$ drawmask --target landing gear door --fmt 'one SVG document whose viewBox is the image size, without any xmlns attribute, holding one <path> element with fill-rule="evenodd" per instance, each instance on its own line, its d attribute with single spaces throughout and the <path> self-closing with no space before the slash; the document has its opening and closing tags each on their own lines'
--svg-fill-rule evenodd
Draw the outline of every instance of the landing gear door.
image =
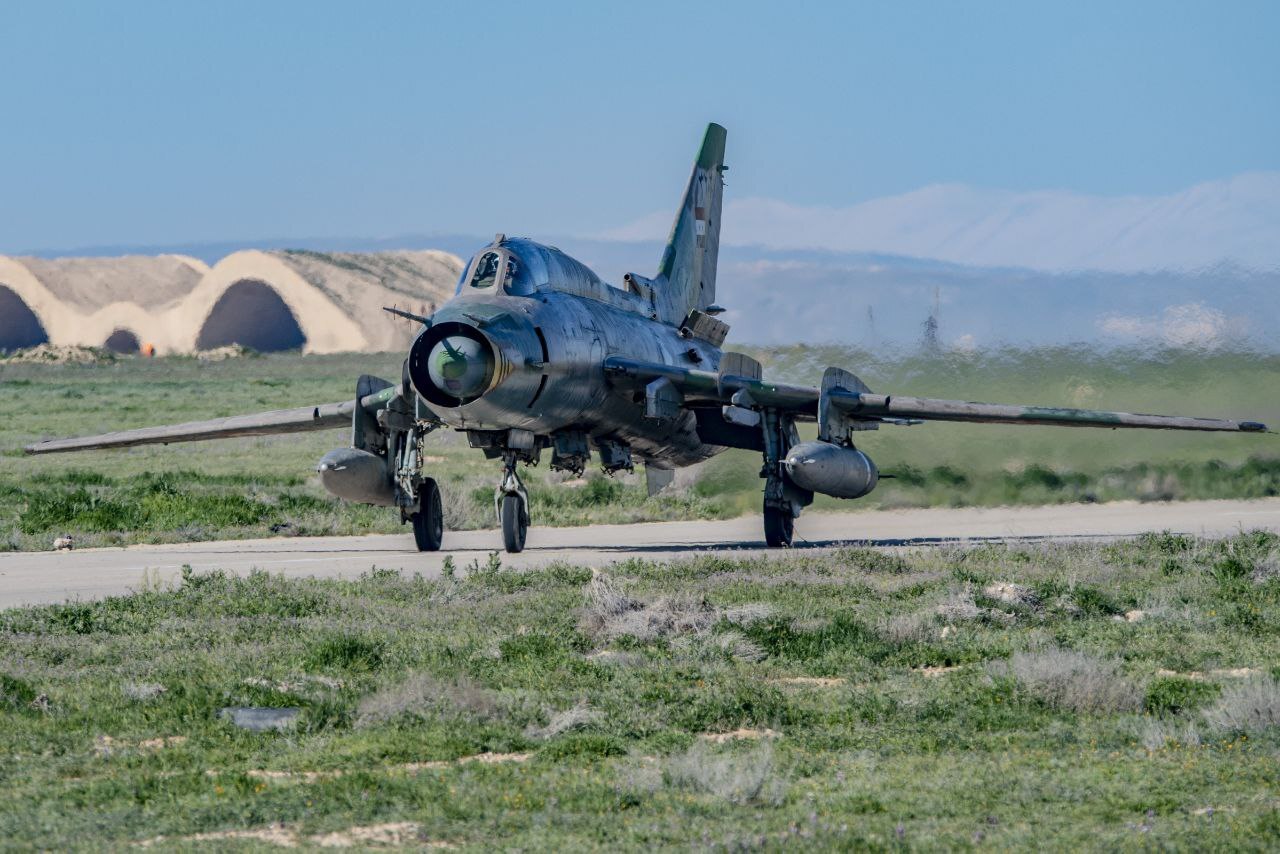
<svg viewBox="0 0 1280 854">
<path fill-rule="evenodd" d="M 355 400 L 356 404 L 352 416 L 352 447 L 361 450 L 380 455 L 386 453 L 386 442 L 385 435 L 378 423 L 375 415 L 366 411 L 360 404 L 365 397 L 388 388 L 394 385 L 381 378 L 369 375 L 361 375 L 358 380 Z"/>
</svg>

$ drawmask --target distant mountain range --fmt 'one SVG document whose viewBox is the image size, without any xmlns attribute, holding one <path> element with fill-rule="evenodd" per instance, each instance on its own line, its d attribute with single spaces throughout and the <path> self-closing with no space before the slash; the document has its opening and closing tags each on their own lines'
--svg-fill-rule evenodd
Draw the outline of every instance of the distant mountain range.
<svg viewBox="0 0 1280 854">
<path fill-rule="evenodd" d="M 1104 197 L 1061 191 L 1011 192 L 953 184 L 930 186 L 904 194 L 845 207 L 807 207 L 765 198 L 730 199 L 723 215 L 723 240 L 725 244 L 780 249 L 820 248 L 839 252 L 873 252 L 932 259 L 973 266 L 1018 267 L 1058 272 L 1085 270 L 1128 272 L 1201 269 L 1227 262 L 1254 269 L 1280 268 L 1280 172 L 1257 172 L 1205 183 L 1168 195 Z M 602 235 L 609 240 L 663 239 L 670 224 L 670 212 L 658 212 Z"/>
</svg>

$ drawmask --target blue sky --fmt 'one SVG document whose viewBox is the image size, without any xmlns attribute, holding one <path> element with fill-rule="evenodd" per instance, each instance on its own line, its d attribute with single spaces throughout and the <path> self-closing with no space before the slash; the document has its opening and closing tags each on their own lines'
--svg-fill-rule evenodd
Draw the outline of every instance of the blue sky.
<svg viewBox="0 0 1280 854">
<path fill-rule="evenodd" d="M 596 234 L 673 206 L 706 120 L 729 127 L 730 197 L 765 197 L 799 205 L 846 206 L 943 182 L 1019 191 L 1062 190 L 1106 196 L 1172 194 L 1200 182 L 1280 167 L 1280 2 L 676 3 L 34 3 L 10 1 L 1 6 L 0 251 L 298 236 L 388 236 L 410 232 Z"/>
</svg>

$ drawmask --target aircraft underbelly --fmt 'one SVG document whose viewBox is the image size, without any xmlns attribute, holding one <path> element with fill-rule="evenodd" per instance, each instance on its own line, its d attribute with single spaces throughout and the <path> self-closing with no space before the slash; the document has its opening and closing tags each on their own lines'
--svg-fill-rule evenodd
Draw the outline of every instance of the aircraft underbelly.
<svg viewBox="0 0 1280 854">
<path fill-rule="evenodd" d="M 628 442 L 636 455 L 678 467 L 706 459 L 718 449 L 706 448 L 698 438 L 693 413 L 685 412 L 675 419 L 647 419 L 643 399 L 636 400 L 634 394 L 613 388 L 607 381 L 601 365 L 607 356 L 620 355 L 670 364 L 699 365 L 714 369 L 719 360 L 719 351 L 704 342 L 681 337 L 673 327 L 591 300 L 563 295 L 549 314 L 563 319 L 562 335 L 554 336 L 550 362 L 564 364 L 574 381 L 554 384 L 555 393 L 548 405 L 561 404 L 555 430 L 579 425 L 594 438 L 613 438 Z M 689 352 L 697 353 L 698 363 L 690 359 Z M 556 354 L 557 344 L 564 352 Z"/>
</svg>

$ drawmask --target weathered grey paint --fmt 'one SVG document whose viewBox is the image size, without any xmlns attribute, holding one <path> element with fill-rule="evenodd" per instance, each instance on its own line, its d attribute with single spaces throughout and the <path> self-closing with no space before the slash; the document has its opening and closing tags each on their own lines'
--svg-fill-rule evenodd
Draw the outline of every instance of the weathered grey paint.
<svg viewBox="0 0 1280 854">
<path fill-rule="evenodd" d="M 799 443 L 788 451 L 783 464 L 790 479 L 804 489 L 839 498 L 852 499 L 862 497 L 871 492 L 878 483 L 878 469 L 866 454 L 856 449 L 820 441 Z"/>
<path fill-rule="evenodd" d="M 396 506 L 395 489 L 385 458 L 372 452 L 356 448 L 339 448 L 326 453 L 315 468 L 325 489 L 335 496 L 357 503 L 391 507 Z"/>
<path fill-rule="evenodd" d="M 865 495 L 879 479 L 874 464 L 852 445 L 856 431 L 924 420 L 1242 432 L 1265 431 L 1257 422 L 982 403 L 875 394 L 848 370 L 828 368 L 820 388 L 766 381 L 758 361 L 719 349 L 728 331 L 714 304 L 726 133 L 719 125 L 709 125 L 655 277 L 628 273 L 621 288 L 608 285 L 585 265 L 552 247 L 500 234 L 466 266 L 453 299 L 423 321 L 398 384 L 363 376 L 352 401 L 33 444 L 27 452 L 44 453 L 322 429 L 352 424 L 352 448 L 333 452 L 321 462 L 321 478 L 331 492 L 351 500 L 397 505 L 404 517 L 422 519 L 419 496 L 428 476 L 421 464 L 421 437 L 442 426 L 468 432 L 469 444 L 505 464 L 496 497 L 525 494 L 515 468 L 550 448 L 553 466 L 580 472 L 593 448 L 607 471 L 628 469 L 636 457 L 647 463 L 651 493 L 669 481 L 670 469 L 702 461 L 730 446 L 757 450 L 764 456 L 766 535 L 772 543 L 790 543 L 790 521 L 818 492 L 845 497 Z M 802 420 L 819 421 L 819 442 L 800 443 L 795 424 Z"/>
<path fill-rule="evenodd" d="M 354 400 L 341 402 L 164 426 L 133 429 L 80 438 L 49 440 L 35 443 L 24 448 L 27 454 L 39 454 L 197 441 L 244 436 L 266 435 L 331 429 L 350 425 L 356 404 Z M 360 405 L 371 411 L 383 408 L 396 390 L 391 388 L 365 397 Z"/>
</svg>

